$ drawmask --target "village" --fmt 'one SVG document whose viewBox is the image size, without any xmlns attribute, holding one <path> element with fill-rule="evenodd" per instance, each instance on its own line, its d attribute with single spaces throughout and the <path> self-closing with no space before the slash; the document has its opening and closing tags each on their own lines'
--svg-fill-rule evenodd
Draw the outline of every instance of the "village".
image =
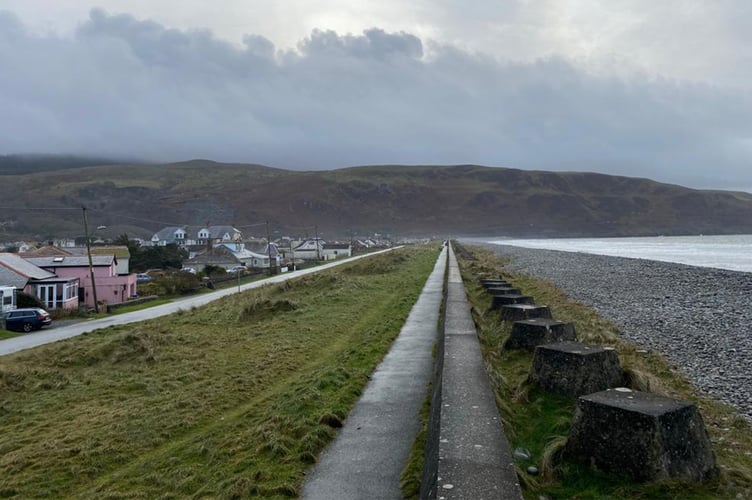
<svg viewBox="0 0 752 500">
<path fill-rule="evenodd" d="M 194 226 L 185 225 L 161 228 L 149 239 L 129 239 L 124 235 L 116 239 L 95 238 L 87 242 L 67 238 L 43 242 L 0 242 L 0 317 L 19 306 L 19 295 L 26 296 L 50 312 L 101 311 L 139 300 L 154 275 L 161 276 L 167 273 L 188 273 L 208 280 L 209 271 L 216 278 L 218 274 L 227 274 L 227 279 L 242 275 L 259 273 L 276 274 L 340 258 L 350 257 L 355 253 L 391 247 L 391 241 L 381 238 L 365 238 L 346 241 L 326 241 L 318 236 L 301 238 L 283 237 L 273 240 L 244 236 L 240 230 L 230 225 L 216 225 Z M 155 262 L 137 258 L 133 253 L 148 252 L 163 256 L 167 249 L 175 257 L 168 262 L 156 260 L 158 267 L 145 267 Z"/>
</svg>

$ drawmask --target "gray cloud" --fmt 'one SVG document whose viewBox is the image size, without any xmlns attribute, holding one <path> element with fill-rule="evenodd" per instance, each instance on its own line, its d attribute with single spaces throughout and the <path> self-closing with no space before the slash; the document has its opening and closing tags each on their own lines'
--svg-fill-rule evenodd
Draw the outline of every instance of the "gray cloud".
<svg viewBox="0 0 752 500">
<path fill-rule="evenodd" d="M 409 33 L 369 29 L 358 35 L 316 30 L 298 44 L 297 50 L 278 50 L 270 40 L 258 35 L 246 35 L 241 46 L 217 39 L 209 30 L 173 30 L 154 22 L 94 10 L 73 36 L 35 34 L 11 13 L 0 13 L 0 111 L 0 153 L 29 152 L 89 153 L 166 160 L 205 157 L 219 160 L 257 162 L 288 168 L 325 168 L 374 163 L 468 163 L 559 170 L 584 170 L 640 176 L 695 186 L 752 189 L 749 163 L 752 156 L 752 100 L 746 91 L 644 76 L 606 77 L 558 56 L 513 64 L 478 52 L 470 53 L 453 46 L 420 39 Z"/>
</svg>

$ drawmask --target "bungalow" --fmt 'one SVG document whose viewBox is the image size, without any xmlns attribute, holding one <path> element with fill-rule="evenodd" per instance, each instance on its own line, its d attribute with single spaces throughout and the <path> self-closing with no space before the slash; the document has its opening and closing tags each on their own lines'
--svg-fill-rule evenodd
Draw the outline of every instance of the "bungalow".
<svg viewBox="0 0 752 500">
<path fill-rule="evenodd" d="M 136 294 L 137 279 L 135 274 L 118 275 L 117 260 L 114 254 L 108 255 L 91 255 L 92 266 L 97 292 L 97 300 L 109 304 L 118 304 L 126 301 L 132 296 Z M 28 262 L 61 278 L 77 279 L 80 283 L 80 290 L 79 295 L 87 306 L 94 307 L 94 300 L 88 256 L 84 255 L 71 255 L 73 256 L 39 257 L 27 258 Z"/>
<path fill-rule="evenodd" d="M 224 246 L 219 246 L 210 249 L 206 249 L 183 263 L 184 267 L 188 267 L 193 268 L 200 272 L 207 266 L 212 266 L 221 267 L 225 269 L 229 269 L 235 266 L 242 265 L 246 263 L 239 257 L 238 253 Z"/>
<path fill-rule="evenodd" d="M 76 309 L 79 305 L 80 282 L 78 277 L 60 277 L 52 272 L 43 269 L 15 254 L 7 253 L 0 253 L 0 284 L 11 287 L 38 298 L 47 309 Z"/>
<path fill-rule="evenodd" d="M 228 269 L 238 265 L 243 265 L 250 268 L 269 268 L 269 252 L 271 252 L 272 261 L 272 265 L 277 267 L 280 265 L 279 254 L 277 251 L 276 246 L 272 244 L 270 248 L 264 246 L 263 253 L 249 249 L 242 243 L 239 242 L 235 243 L 224 243 L 200 253 L 184 262 L 184 266 L 194 268 L 199 271 L 203 270 L 207 265 L 219 266 Z"/>
<path fill-rule="evenodd" d="M 300 259 L 307 260 L 321 260 L 323 257 L 323 251 L 324 241 L 319 238 L 311 238 L 301 241 L 292 241 L 290 251 L 292 259 L 296 260 Z"/>
<path fill-rule="evenodd" d="M 348 243 L 324 243 L 322 250 L 322 256 L 323 260 L 333 260 L 339 258 L 346 257 L 350 257 L 352 254 L 352 246 Z"/>
</svg>

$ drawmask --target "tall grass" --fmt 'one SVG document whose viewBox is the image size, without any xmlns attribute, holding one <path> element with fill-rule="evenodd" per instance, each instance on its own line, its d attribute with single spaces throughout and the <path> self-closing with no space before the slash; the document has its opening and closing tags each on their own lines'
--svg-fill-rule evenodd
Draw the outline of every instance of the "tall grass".
<svg viewBox="0 0 752 500">
<path fill-rule="evenodd" d="M 78 497 L 87 498 L 284 497 L 297 495 L 305 472 L 344 419 L 404 322 L 438 256 L 434 246 L 408 249 L 372 257 L 332 270 L 230 296 L 204 307 L 133 325 L 115 327 L 0 358 L 0 497 Z"/>
<path fill-rule="evenodd" d="M 603 498 L 626 499 L 659 498 L 752 498 L 752 425 L 732 408 L 696 391 L 678 369 L 659 353 L 640 349 L 624 340 L 617 327 L 586 306 L 571 299 L 549 282 L 509 271 L 504 261 L 487 250 L 473 247 L 458 252 L 458 258 L 481 341 L 487 368 L 507 434 L 513 449 L 520 447 L 530 451 L 531 459 L 516 459 L 526 498 Z M 611 346 L 618 350 L 620 360 L 632 388 L 692 401 L 698 406 L 707 427 L 721 473 L 719 479 L 705 484 L 695 484 L 684 481 L 666 481 L 643 484 L 635 484 L 618 475 L 607 474 L 584 465 L 565 462 L 560 451 L 566 441 L 576 401 L 553 395 L 527 384 L 526 380 L 532 363 L 532 353 L 504 350 L 503 344 L 509 334 L 510 327 L 499 322 L 497 313 L 489 312 L 490 299 L 479 284 L 480 277 L 505 277 L 525 294 L 533 296 L 537 303 L 549 305 L 558 320 L 574 323 L 580 342 Z M 538 467 L 540 476 L 530 476 L 525 470 L 531 465 Z"/>
</svg>

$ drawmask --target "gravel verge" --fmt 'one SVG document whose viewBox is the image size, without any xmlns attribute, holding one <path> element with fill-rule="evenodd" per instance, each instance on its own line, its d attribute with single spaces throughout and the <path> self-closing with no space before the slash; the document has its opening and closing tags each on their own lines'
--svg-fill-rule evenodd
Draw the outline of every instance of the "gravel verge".
<svg viewBox="0 0 752 500">
<path fill-rule="evenodd" d="M 752 274 L 648 260 L 495 245 L 487 245 L 497 254 L 511 259 L 510 269 L 551 281 L 573 298 L 593 308 L 600 314 L 619 326 L 625 338 L 639 346 L 661 352 L 682 371 L 696 387 L 735 407 L 752 421 Z"/>
</svg>

